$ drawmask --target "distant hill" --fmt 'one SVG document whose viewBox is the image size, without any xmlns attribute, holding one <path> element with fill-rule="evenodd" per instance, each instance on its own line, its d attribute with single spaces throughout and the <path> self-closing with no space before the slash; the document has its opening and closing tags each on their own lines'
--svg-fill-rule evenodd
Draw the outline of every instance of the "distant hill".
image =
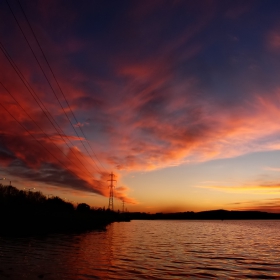
<svg viewBox="0 0 280 280">
<path fill-rule="evenodd" d="M 147 219 L 151 220 L 155 219 L 157 220 L 162 219 L 187 220 L 251 220 L 262 219 L 260 220 L 267 219 L 280 219 L 280 213 L 270 213 L 258 211 L 231 211 L 221 209 L 217 210 L 213 210 L 198 212 L 188 212 L 166 213 L 162 213 L 150 214 L 142 212 L 137 212 L 129 213 L 130 219 L 142 219 L 146 220 Z"/>
</svg>

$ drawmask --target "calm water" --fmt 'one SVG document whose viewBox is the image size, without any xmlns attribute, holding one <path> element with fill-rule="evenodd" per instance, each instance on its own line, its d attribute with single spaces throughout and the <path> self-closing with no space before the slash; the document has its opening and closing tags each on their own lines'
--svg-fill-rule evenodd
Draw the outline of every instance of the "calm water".
<svg viewBox="0 0 280 280">
<path fill-rule="evenodd" d="M 133 221 L 129 223 L 115 223 L 109 226 L 105 232 L 95 232 L 73 235 L 52 235 L 47 237 L 11 238 L 0 237 L 0 279 L 188 279 L 244 279 L 248 278 L 265 279 L 280 279 L 280 221 Z"/>
</svg>

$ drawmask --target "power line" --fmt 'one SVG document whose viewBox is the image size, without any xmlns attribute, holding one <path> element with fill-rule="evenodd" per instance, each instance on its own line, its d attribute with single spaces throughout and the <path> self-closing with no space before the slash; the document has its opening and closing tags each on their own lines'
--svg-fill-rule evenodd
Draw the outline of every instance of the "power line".
<svg viewBox="0 0 280 280">
<path fill-rule="evenodd" d="M 47 109 L 34 90 L 27 80 L 26 80 L 24 76 L 20 70 L 7 51 L 1 42 L 0 43 L 0 48 L 3 53 L 23 83 L 36 102 L 37 104 L 48 119 L 57 132 L 62 138 L 63 139 L 62 135 L 60 135 L 60 133 L 65 134 L 56 121 L 52 116 L 48 109 Z M 49 116 L 45 113 L 47 112 L 49 115 Z M 59 127 L 60 131 L 59 133 L 58 129 Z M 56 125 L 55 127 L 54 122 Z M 53 119 L 54 123 L 52 121 Z M 57 126 L 58 127 L 57 129 L 56 126 Z"/>
<path fill-rule="evenodd" d="M 73 145 L 69 138 L 68 137 L 57 123 L 48 110 L 44 105 L 36 93 L 28 82 L 25 78 L 20 70 L 15 63 L 6 50 L 1 42 L 0 43 L 0 48 L 15 71 L 25 86 L 36 102 L 44 114 L 50 122 L 51 124 L 55 129 L 58 134 L 64 142 L 68 147 L 69 149 L 71 148 L 65 140 L 63 134 L 67 138 L 69 142 Z M 80 162 L 89 173 L 91 175 L 90 171 L 89 171 L 77 156 L 74 152 L 74 155 Z M 47 112 L 54 121 L 58 128 L 57 128 L 49 117 L 46 113 Z M 44 107 L 44 111 L 42 107 Z M 60 131 L 58 129 L 59 127 Z"/>
<path fill-rule="evenodd" d="M 64 98 L 69 109 L 74 119 L 77 124 L 79 123 L 73 111 L 70 106 L 68 101 L 59 83 L 50 64 L 43 50 L 35 32 L 19 0 L 17 0 L 18 3 L 24 16 L 33 35 L 37 43 L 46 62 L 58 87 L 61 93 Z M 86 140 L 94 155 L 98 161 L 102 168 L 106 170 L 102 164 L 99 160 L 97 156 L 93 150 L 91 146 L 84 133 L 83 129 L 79 126 L 79 128 L 81 132 Z"/>
<path fill-rule="evenodd" d="M 42 132 L 52 143 L 65 157 L 79 169 L 83 172 L 84 172 L 80 167 L 76 165 L 76 163 L 69 159 L 67 155 L 54 143 L 53 142 L 50 136 L 46 134 L 43 130 L 37 123 L 20 104 L 15 98 L 9 90 L 5 87 L 1 81 L 0 80 L 0 84 L 13 99 L 17 104 L 24 112 L 32 121 Z M 86 169 L 90 175 L 92 174 Z M 84 173 L 85 175 L 87 174 L 85 173 Z"/>
<path fill-rule="evenodd" d="M 78 138 L 81 138 L 80 137 L 71 121 L 66 112 L 59 99 L 44 70 L 34 51 L 27 38 L 21 26 L 9 4 L 8 0 L 6 0 L 6 2 L 15 20 L 29 47 L 38 65 L 49 85 L 57 100 L 65 115 L 72 127 L 76 134 Z M 88 151 L 88 150 L 81 139 L 79 139 L 85 149 L 90 158 L 91 158 L 93 162 L 96 166 L 96 170 L 101 173 L 103 173 L 102 172 Z M 35 38 L 37 41 L 36 37 Z"/>
<path fill-rule="evenodd" d="M 25 130 L 25 131 L 41 145 L 46 151 L 62 165 L 66 168 L 65 169 L 72 173 L 74 173 L 70 170 L 69 170 L 67 166 L 62 162 L 46 148 L 33 134 L 18 121 L 5 107 L 1 102 L 0 105 L 15 121 Z"/>
</svg>

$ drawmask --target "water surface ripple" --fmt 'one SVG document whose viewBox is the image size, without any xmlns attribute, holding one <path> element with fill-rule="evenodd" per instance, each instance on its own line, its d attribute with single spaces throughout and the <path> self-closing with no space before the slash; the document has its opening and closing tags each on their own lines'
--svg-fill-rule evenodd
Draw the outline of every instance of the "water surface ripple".
<svg viewBox="0 0 280 280">
<path fill-rule="evenodd" d="M 57 234 L 41 237 L 9 238 L 0 236 L 0 279 L 156 279 L 280 279 L 280 221 L 133 221 L 129 223 L 115 223 L 108 226 L 107 231 L 95 232 L 89 232 L 81 234 Z"/>
</svg>

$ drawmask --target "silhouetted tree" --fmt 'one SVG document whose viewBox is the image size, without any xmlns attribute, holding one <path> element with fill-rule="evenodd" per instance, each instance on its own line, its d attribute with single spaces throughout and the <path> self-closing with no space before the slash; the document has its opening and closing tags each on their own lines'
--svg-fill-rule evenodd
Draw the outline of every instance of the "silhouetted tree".
<svg viewBox="0 0 280 280">
<path fill-rule="evenodd" d="M 89 205 L 85 203 L 80 203 L 82 204 L 78 204 L 77 209 L 77 211 L 82 212 L 89 212 L 90 210 L 90 206 Z"/>
</svg>

